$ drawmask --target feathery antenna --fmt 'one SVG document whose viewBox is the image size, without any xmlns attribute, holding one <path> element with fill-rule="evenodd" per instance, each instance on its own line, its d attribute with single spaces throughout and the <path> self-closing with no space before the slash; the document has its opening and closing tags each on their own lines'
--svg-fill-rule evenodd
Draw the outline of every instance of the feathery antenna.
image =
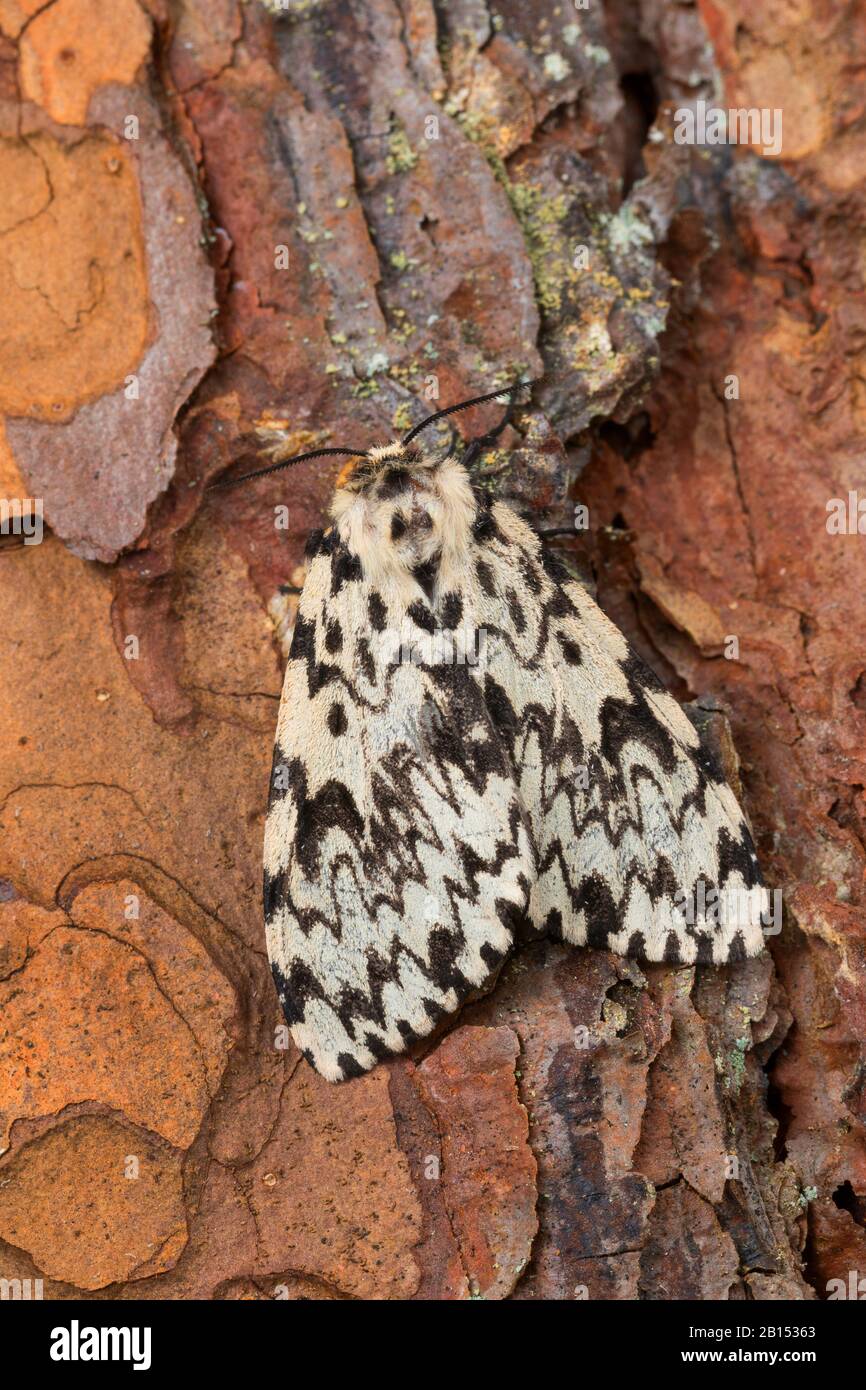
<svg viewBox="0 0 866 1390">
<path fill-rule="evenodd" d="M 219 481 L 211 485 L 211 490 L 228 489 L 250 480 L 258 478 L 281 470 L 310 459 L 326 456 L 335 456 L 366 457 L 365 451 L 360 451 L 349 448 L 325 447 L 297 455 L 268 466 L 225 481 Z"/>
<path fill-rule="evenodd" d="M 424 429 L 436 421 L 472 406 L 504 398 L 508 403 L 507 419 L 520 390 L 532 388 L 536 383 L 532 381 L 523 381 L 458 403 L 435 412 L 408 431 L 401 441 L 404 447 Z M 224 490 L 295 465 L 304 461 L 325 456 L 368 457 L 367 451 L 336 447 L 325 447 L 294 456 L 234 478 L 212 484 L 208 490 Z M 479 443 L 495 437 L 507 421 L 503 421 L 496 431 L 483 436 Z"/>
<path fill-rule="evenodd" d="M 455 413 L 479 404 L 494 400 L 504 399 L 512 403 L 517 393 L 524 388 L 528 389 L 535 385 L 534 381 L 516 382 L 510 386 L 472 398 L 440 410 L 429 416 L 410 429 L 401 441 L 405 447 L 415 436 L 428 426 L 438 420 Z"/>
</svg>

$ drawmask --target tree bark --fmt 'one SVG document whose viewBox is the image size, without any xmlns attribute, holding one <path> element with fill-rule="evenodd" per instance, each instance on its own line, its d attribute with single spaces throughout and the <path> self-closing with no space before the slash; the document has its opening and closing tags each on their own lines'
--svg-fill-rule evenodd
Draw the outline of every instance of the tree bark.
<svg viewBox="0 0 866 1390">
<path fill-rule="evenodd" d="M 0 493 L 42 502 L 46 541 L 0 553 L 2 763 L 0 806 L 0 1275 L 43 1278 L 51 1298 L 812 1299 L 866 1264 L 864 808 L 864 563 L 856 517 L 864 434 L 864 16 L 834 0 L 805 22 L 737 0 L 598 0 L 586 9 L 531 0 L 288 0 L 11 1 L 0 5 L 0 409 Z M 431 409 L 512 380 L 519 371 L 543 379 L 490 465 L 491 486 L 570 538 L 551 541 L 699 724 L 740 785 L 770 886 L 781 891 L 785 924 L 764 958 L 723 969 L 650 967 L 540 942 L 517 951 L 493 988 L 427 1049 L 338 1088 L 320 1080 L 286 1040 L 265 957 L 260 902 L 261 837 L 283 659 L 307 533 L 320 522 L 336 470 L 317 461 L 245 489 L 208 493 L 206 485 L 283 428 L 297 448 L 382 441 Z M 678 143 L 679 111 L 697 103 L 782 113 L 783 142 Z M 852 491 L 853 535 L 831 530 L 832 500 Z M 487 425 L 497 408 L 458 416 L 465 435 Z"/>
</svg>

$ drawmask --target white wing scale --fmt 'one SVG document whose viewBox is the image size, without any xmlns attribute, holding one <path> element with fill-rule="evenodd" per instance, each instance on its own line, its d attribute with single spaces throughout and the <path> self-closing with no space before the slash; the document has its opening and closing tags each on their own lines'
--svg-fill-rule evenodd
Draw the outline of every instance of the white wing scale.
<svg viewBox="0 0 866 1390">
<path fill-rule="evenodd" d="M 532 868 L 532 851 L 506 757 L 486 709 L 479 674 L 470 667 L 424 666 L 396 660 L 388 635 L 399 632 L 405 648 L 430 636 L 407 614 L 401 597 L 365 585 L 342 544 L 331 540 L 313 561 L 303 593 L 281 703 L 265 842 L 265 905 L 268 948 L 280 998 L 296 1042 L 321 1073 L 333 1081 L 357 1074 L 427 1034 L 497 970 L 511 946 L 513 921 L 525 911 Z M 423 594 L 418 590 L 416 615 L 424 621 Z"/>
<path fill-rule="evenodd" d="M 280 705 L 265 847 L 265 908 L 268 948 L 279 995 L 295 1041 L 320 1072 L 333 1081 L 359 1074 L 425 1036 L 499 969 L 521 920 L 559 938 L 653 960 L 721 962 L 760 952 L 765 899 L 751 837 L 732 793 L 708 759 L 688 718 L 579 585 L 550 571 L 537 536 L 507 506 L 476 499 L 460 466 L 448 462 L 419 480 L 399 466 L 383 474 L 366 495 L 347 500 L 336 529 L 315 538 Z"/>
<path fill-rule="evenodd" d="M 486 586 L 478 620 L 489 626 L 486 700 L 509 752 L 534 836 L 538 864 L 529 903 L 532 925 L 575 944 L 587 944 L 650 960 L 721 962 L 760 952 L 764 944 L 761 915 L 768 905 L 751 837 L 732 792 L 707 755 L 691 722 L 580 585 L 548 569 L 538 537 L 505 504 L 492 507 L 478 556 Z"/>
</svg>

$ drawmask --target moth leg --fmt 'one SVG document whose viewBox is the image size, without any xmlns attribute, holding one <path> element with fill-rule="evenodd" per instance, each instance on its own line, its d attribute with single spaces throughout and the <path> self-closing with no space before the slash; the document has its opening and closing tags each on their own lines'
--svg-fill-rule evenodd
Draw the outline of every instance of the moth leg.
<svg viewBox="0 0 866 1390">
<path fill-rule="evenodd" d="M 514 388 L 510 394 L 508 403 L 499 422 L 483 435 L 476 438 L 469 443 L 461 461 L 464 467 L 469 468 L 484 450 L 494 443 L 511 421 L 517 402 L 517 392 L 518 388 Z"/>
</svg>

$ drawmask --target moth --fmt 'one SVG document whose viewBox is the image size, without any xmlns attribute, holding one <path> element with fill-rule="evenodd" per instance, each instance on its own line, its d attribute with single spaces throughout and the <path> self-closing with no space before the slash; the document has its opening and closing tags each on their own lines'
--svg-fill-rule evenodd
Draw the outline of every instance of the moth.
<svg viewBox="0 0 866 1390">
<path fill-rule="evenodd" d="M 766 900 L 753 842 L 737 801 L 685 713 L 518 512 L 472 483 L 472 465 L 502 432 L 517 398 L 517 389 L 486 394 L 435 413 L 396 441 L 364 450 L 320 449 L 273 466 L 330 453 L 350 456 L 336 483 L 328 527 L 312 535 L 279 712 L 264 843 L 264 907 L 268 951 L 279 999 L 294 1040 L 311 1064 L 331 1082 L 356 1077 L 426 1036 L 494 977 L 521 937 L 539 935 L 653 962 L 720 964 L 760 953 Z M 426 450 L 420 440 L 432 424 L 457 410 L 496 399 L 508 402 L 497 428 L 469 443 L 461 461 Z"/>
</svg>

